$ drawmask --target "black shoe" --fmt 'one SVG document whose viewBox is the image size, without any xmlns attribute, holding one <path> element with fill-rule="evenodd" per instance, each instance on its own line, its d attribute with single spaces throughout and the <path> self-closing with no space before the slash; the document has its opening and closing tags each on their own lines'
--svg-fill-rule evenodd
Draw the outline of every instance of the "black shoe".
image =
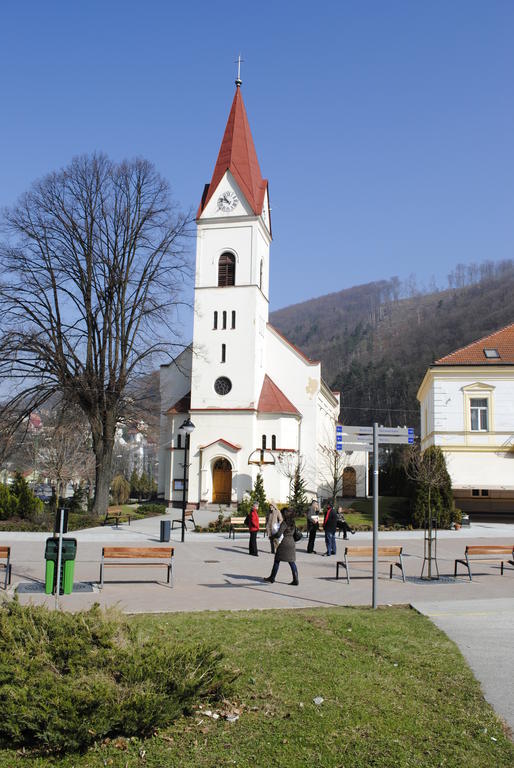
<svg viewBox="0 0 514 768">
<path fill-rule="evenodd" d="M 344 540 L 348 540 L 348 536 L 346 535 L 344 535 L 343 538 Z"/>
<path fill-rule="evenodd" d="M 322 556 L 325 557 L 329 556 L 331 554 L 327 552 L 326 553 L 322 553 Z"/>
<path fill-rule="evenodd" d="M 292 579 L 294 580 L 288 584 L 291 585 L 295 585 L 295 586 L 299 585 L 299 580 Z"/>
<path fill-rule="evenodd" d="M 263 578 L 263 581 L 269 583 L 274 583 L 275 579 L 270 576 L 271 577 L 267 577 Z"/>
<path fill-rule="evenodd" d="M 356 532 L 357 531 L 353 530 L 351 532 L 353 536 Z"/>
</svg>

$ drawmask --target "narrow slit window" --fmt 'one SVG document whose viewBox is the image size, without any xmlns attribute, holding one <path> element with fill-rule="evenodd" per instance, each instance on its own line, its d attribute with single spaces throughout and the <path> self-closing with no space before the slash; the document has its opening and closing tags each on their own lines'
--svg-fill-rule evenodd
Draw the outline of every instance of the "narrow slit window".
<svg viewBox="0 0 514 768">
<path fill-rule="evenodd" d="M 259 287 L 262 291 L 263 272 L 263 261 L 261 258 L 260 265 L 259 283 Z"/>
<path fill-rule="evenodd" d="M 214 311 L 213 324 L 213 329 L 216 330 L 218 326 L 218 312 L 216 311 Z"/>
<path fill-rule="evenodd" d="M 225 311 L 223 311 L 222 316 L 222 328 L 225 329 L 226 329 L 227 325 L 227 312 Z"/>
<path fill-rule="evenodd" d="M 223 344 L 221 346 L 221 363 L 225 363 L 226 361 L 226 346 L 227 345 Z"/>
<path fill-rule="evenodd" d="M 272 450 L 276 450 L 276 435 L 272 435 Z"/>
<path fill-rule="evenodd" d="M 266 448 L 267 441 L 266 439 L 266 435 L 262 435 L 262 441 L 261 446 L 262 444 L 262 449 L 265 450 Z"/>
<path fill-rule="evenodd" d="M 234 329 L 235 329 L 236 325 L 236 311 L 233 310 L 231 314 L 231 328 Z"/>
<path fill-rule="evenodd" d="M 177 437 L 177 448 L 181 448 L 182 446 L 182 435 L 179 433 Z"/>
</svg>

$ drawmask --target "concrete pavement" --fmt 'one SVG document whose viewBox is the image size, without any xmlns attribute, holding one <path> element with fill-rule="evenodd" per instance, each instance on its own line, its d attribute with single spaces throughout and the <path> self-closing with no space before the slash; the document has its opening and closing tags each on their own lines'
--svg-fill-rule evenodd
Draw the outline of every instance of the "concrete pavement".
<svg viewBox="0 0 514 768">
<path fill-rule="evenodd" d="M 415 609 L 427 616 L 456 643 L 482 686 L 485 698 L 504 719 L 514 734 L 514 597 L 508 598 L 435 601 L 414 601 L 412 604 Z M 514 586 L 511 579 L 511 595 Z"/>
</svg>

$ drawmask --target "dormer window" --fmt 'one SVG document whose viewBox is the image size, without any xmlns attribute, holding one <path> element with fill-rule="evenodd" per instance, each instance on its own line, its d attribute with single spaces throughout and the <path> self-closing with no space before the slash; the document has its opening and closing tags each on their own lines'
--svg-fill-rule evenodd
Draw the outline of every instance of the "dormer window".
<svg viewBox="0 0 514 768">
<path fill-rule="evenodd" d="M 483 352 L 484 352 L 485 357 L 488 359 L 500 359 L 500 355 L 497 348 L 484 348 Z"/>
<path fill-rule="evenodd" d="M 233 254 L 226 252 L 220 256 L 218 267 L 218 287 L 235 286 L 235 258 Z"/>
</svg>

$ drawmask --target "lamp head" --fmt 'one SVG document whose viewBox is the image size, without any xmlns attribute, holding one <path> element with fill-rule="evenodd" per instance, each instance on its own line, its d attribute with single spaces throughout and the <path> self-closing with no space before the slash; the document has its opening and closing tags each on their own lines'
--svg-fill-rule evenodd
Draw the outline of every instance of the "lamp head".
<svg viewBox="0 0 514 768">
<path fill-rule="evenodd" d="M 183 423 L 180 428 L 182 430 L 187 434 L 191 434 L 195 428 L 195 426 L 189 418 L 187 418 Z"/>
</svg>

